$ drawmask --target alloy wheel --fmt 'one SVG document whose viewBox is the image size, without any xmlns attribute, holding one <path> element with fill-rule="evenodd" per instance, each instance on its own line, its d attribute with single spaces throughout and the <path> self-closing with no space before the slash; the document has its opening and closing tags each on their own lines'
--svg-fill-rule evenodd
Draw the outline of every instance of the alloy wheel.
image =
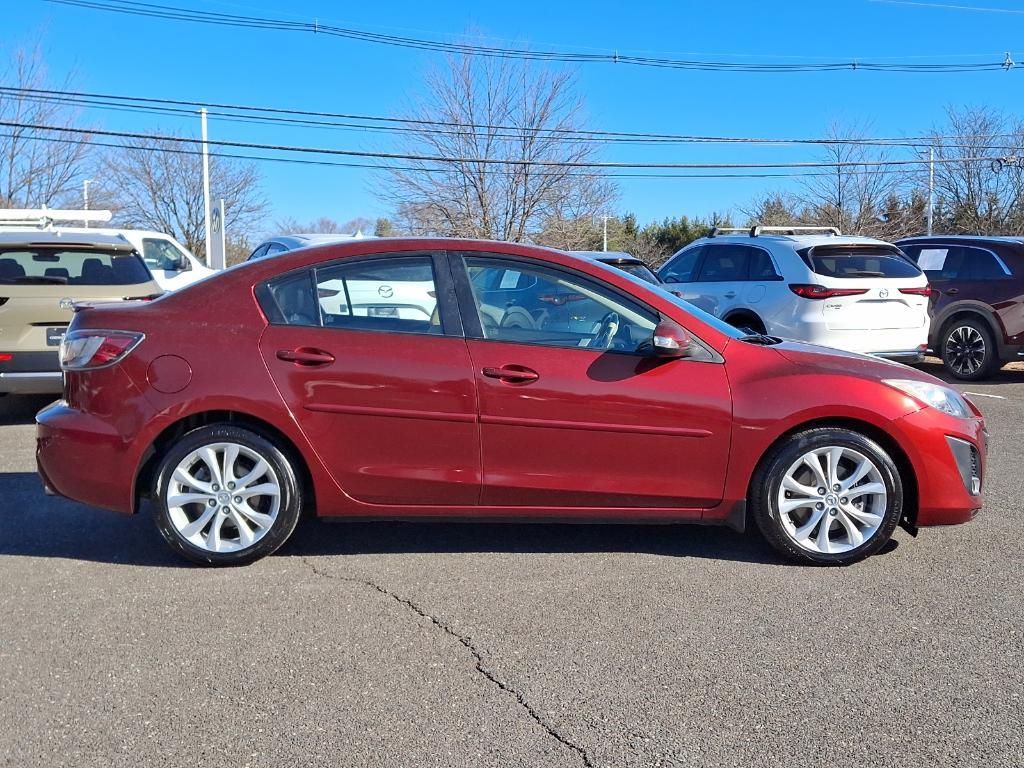
<svg viewBox="0 0 1024 768">
<path fill-rule="evenodd" d="M 887 490 L 879 467 L 869 458 L 859 451 L 844 446 L 825 446 L 808 452 L 795 461 L 785 473 L 777 495 L 778 514 L 783 528 L 788 537 L 799 546 L 811 552 L 826 554 L 843 553 L 859 547 L 875 536 L 883 522 L 888 502 Z"/>
<path fill-rule="evenodd" d="M 177 534 L 192 545 L 213 553 L 237 552 L 249 548 L 265 536 L 272 528 L 280 512 L 282 490 L 277 474 L 266 459 L 249 447 L 231 442 L 219 442 L 202 446 L 185 456 L 174 469 L 167 487 L 165 500 L 170 520 Z"/>
<path fill-rule="evenodd" d="M 984 364 L 987 351 L 984 337 L 975 327 L 964 325 L 955 328 L 948 336 L 945 349 L 947 364 L 958 374 L 968 376 L 977 372 Z"/>
</svg>

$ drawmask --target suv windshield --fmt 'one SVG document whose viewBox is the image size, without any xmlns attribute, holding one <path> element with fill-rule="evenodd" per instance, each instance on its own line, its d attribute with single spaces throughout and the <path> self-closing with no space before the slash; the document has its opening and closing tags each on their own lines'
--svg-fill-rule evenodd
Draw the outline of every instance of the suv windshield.
<svg viewBox="0 0 1024 768">
<path fill-rule="evenodd" d="M 849 244 L 819 246 L 803 249 L 798 252 L 808 266 L 817 274 L 828 277 L 841 278 L 912 278 L 922 275 L 920 269 L 901 252 L 894 248 L 869 244 L 864 245 Z"/>
<path fill-rule="evenodd" d="M 0 284 L 131 285 L 146 283 L 151 279 L 150 273 L 140 257 L 136 253 L 90 248 L 70 248 L 58 246 L 17 246 L 0 249 Z"/>
</svg>

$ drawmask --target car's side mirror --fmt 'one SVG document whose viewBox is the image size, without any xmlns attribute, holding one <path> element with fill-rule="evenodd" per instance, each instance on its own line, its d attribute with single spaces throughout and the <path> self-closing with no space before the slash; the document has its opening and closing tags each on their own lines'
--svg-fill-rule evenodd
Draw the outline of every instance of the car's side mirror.
<svg viewBox="0 0 1024 768">
<path fill-rule="evenodd" d="M 180 256 L 175 266 L 175 269 L 180 272 L 184 272 L 191 271 L 192 265 L 189 259 L 183 256 Z"/>
<path fill-rule="evenodd" d="M 655 328 L 652 340 L 652 350 L 653 356 L 666 359 L 677 358 L 683 358 L 691 356 L 693 347 L 693 342 L 686 330 L 671 320 L 662 320 Z"/>
</svg>

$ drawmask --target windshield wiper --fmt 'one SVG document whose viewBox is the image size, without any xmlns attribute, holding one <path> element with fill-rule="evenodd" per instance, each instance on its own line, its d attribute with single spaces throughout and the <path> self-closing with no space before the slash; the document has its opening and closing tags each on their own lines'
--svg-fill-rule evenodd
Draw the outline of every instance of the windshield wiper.
<svg viewBox="0 0 1024 768">
<path fill-rule="evenodd" d="M 740 341 L 744 341 L 750 343 L 764 345 L 772 345 L 781 343 L 781 338 L 758 333 L 750 333 L 739 338 Z"/>
</svg>

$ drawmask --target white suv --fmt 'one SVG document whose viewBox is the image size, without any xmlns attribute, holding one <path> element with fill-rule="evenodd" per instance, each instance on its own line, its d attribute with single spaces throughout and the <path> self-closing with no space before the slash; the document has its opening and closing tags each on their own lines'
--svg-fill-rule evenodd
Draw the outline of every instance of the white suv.
<svg viewBox="0 0 1024 768">
<path fill-rule="evenodd" d="M 748 230 L 717 229 L 679 251 L 657 271 L 666 288 L 681 293 L 686 300 L 733 325 L 761 333 L 910 362 L 921 359 L 928 343 L 930 290 L 925 274 L 894 245 L 872 238 L 844 236 L 831 227 L 754 227 Z"/>
</svg>

